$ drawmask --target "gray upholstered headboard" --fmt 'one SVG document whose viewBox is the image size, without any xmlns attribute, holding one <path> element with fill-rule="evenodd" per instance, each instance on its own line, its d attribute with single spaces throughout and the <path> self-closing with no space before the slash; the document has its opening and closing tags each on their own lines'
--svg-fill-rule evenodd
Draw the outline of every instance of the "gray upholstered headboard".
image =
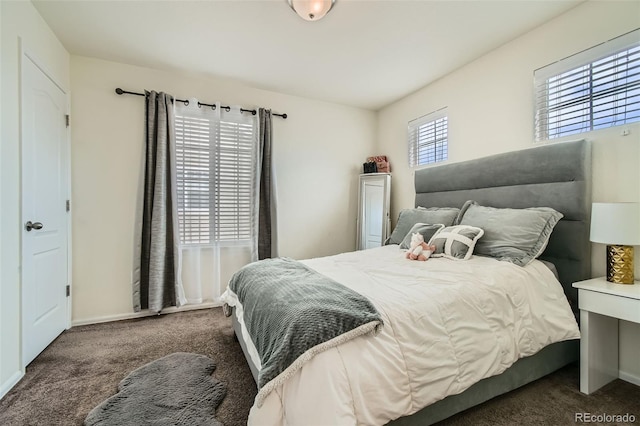
<svg viewBox="0 0 640 426">
<path fill-rule="evenodd" d="M 589 278 L 591 273 L 591 257 L 589 236 L 591 201 L 591 146 L 586 140 L 549 145 L 491 156 L 474 160 L 423 169 L 415 171 L 416 206 L 433 207 L 461 207 L 466 200 L 474 200 L 482 205 L 502 208 L 551 207 L 565 215 L 555 227 L 547 247 L 541 258 L 555 264 L 562 284 L 573 309 L 577 311 L 577 291 L 571 287 L 571 283 Z"/>
</svg>

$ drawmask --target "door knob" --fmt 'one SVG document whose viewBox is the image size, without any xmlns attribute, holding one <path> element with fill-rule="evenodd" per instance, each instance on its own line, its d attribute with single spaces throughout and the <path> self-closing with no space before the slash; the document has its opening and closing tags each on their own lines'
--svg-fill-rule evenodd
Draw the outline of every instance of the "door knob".
<svg viewBox="0 0 640 426">
<path fill-rule="evenodd" d="M 41 222 L 37 222 L 33 223 L 30 221 L 28 221 L 25 225 L 26 232 L 27 231 L 31 231 L 32 229 L 39 230 L 43 228 L 43 224 Z"/>
</svg>

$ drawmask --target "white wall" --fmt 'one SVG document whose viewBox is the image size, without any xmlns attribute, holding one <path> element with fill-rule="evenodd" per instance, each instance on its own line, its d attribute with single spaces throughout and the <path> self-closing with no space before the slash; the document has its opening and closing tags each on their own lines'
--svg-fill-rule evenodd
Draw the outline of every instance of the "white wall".
<svg viewBox="0 0 640 426">
<path fill-rule="evenodd" d="M 457 162 L 503 152 L 533 147 L 533 70 L 640 27 L 640 2 L 588 2 L 485 55 L 413 94 L 379 111 L 378 152 L 389 155 L 393 170 L 392 213 L 394 221 L 402 208 L 412 207 L 414 202 L 413 171 L 408 165 L 406 131 L 408 121 L 446 106 L 449 119 L 449 162 Z M 624 127 L 632 131 L 629 136 L 621 137 L 619 127 L 590 133 L 584 136 L 593 142 L 593 201 L 640 201 L 640 123 Z M 621 371 L 633 377 L 640 383 L 640 364 L 637 357 L 640 335 L 640 325 L 621 322 Z M 604 245 L 593 244 L 593 276 L 601 276 L 605 274 Z M 636 276 L 640 277 L 640 262 L 636 262 Z"/>
<path fill-rule="evenodd" d="M 7 372 L 3 373 L 3 357 L 6 356 L 12 357 L 9 352 L 5 354 L 3 348 L 3 339 L 0 337 L 0 394 L 0 398 L 6 393 L 11 385 L 10 376 L 11 367 Z M 2 255 L 3 251 L 3 246 L 0 242 L 0 336 L 4 334 L 3 324 L 6 320 L 3 315 L 2 296 L 3 292 L 3 278 L 2 273 L 4 260 Z M 2 213 L 3 199 L 3 193 L 0 186 L 0 237 L 2 234 L 2 229 L 3 217 Z M 2 33 L 3 9 L 0 4 L 0 48 L 2 47 L 3 31 Z M 0 100 L 0 154 L 2 150 L 2 142 L 3 138 L 1 134 L 2 124 L 3 119 L 2 114 L 2 103 Z M 2 99 L 2 79 L 3 61 L 2 56 L 0 53 L 0 99 Z M 2 173 L 2 162 L 0 159 L 0 183 L 4 176 Z"/>
<path fill-rule="evenodd" d="M 382 153 L 391 156 L 393 171 L 392 207 L 394 219 L 400 209 L 413 205 L 413 173 L 406 161 L 406 125 L 409 120 L 444 106 L 449 106 L 451 162 L 532 146 L 532 70 L 640 26 L 640 4 L 636 2 L 589 2 L 517 39 L 379 112 L 376 147 L 376 114 L 367 111 L 255 89 L 222 80 L 173 72 L 165 72 L 81 57 L 72 57 L 70 71 L 68 54 L 29 2 L 0 1 L 1 69 L 0 226 L 0 396 L 25 372 L 20 361 L 20 219 L 19 37 L 65 90 L 71 86 L 73 241 L 73 321 L 77 323 L 132 314 L 130 278 L 135 200 L 142 148 L 144 107 L 142 98 L 115 96 L 114 88 L 163 90 L 178 96 L 250 106 L 266 106 L 291 115 L 286 121 L 274 118 L 276 167 L 279 190 L 280 254 L 301 259 L 352 250 L 355 246 L 356 178 L 365 156 Z M 630 137 L 620 137 L 617 129 L 588 135 L 594 142 L 594 201 L 635 201 L 640 199 L 638 167 L 640 125 L 633 125 Z M 637 360 L 639 328 L 626 323 L 621 326 L 621 368 L 633 377 L 640 377 Z M 594 276 L 604 273 L 603 247 L 594 247 Z"/>
<path fill-rule="evenodd" d="M 35 57 L 38 61 L 66 92 L 69 86 L 69 55 L 37 12 L 30 2 L 0 1 L 1 19 L 1 120 L 2 124 L 0 147 L 0 201 L 2 208 L 0 221 L 0 397 L 22 376 L 24 369 L 21 362 L 20 309 L 21 304 L 20 291 L 20 244 L 21 240 L 20 193 L 20 123 L 19 119 L 20 95 L 19 88 L 21 47 Z"/>
<path fill-rule="evenodd" d="M 375 144 L 376 116 L 374 112 L 255 89 L 219 79 L 143 68 L 84 57 L 71 56 L 72 95 L 71 102 L 73 239 L 73 323 L 77 323 L 129 316 L 132 312 L 130 275 L 132 270 L 133 227 L 144 134 L 144 98 L 135 96 L 118 96 L 113 92 L 116 87 L 139 92 L 145 89 L 163 91 L 180 98 L 196 97 L 206 103 L 220 101 L 225 104 L 269 107 L 275 112 L 288 113 L 289 119 L 273 118 L 274 152 L 278 196 L 279 244 L 280 255 L 296 258 L 306 258 L 350 251 L 355 248 L 356 229 L 357 176 L 362 163 Z"/>
</svg>

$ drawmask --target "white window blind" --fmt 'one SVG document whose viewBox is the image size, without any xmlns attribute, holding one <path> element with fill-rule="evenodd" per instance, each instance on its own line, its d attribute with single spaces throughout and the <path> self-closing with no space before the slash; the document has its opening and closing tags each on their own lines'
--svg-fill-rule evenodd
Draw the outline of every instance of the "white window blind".
<svg viewBox="0 0 640 426">
<path fill-rule="evenodd" d="M 637 30 L 535 71 L 534 75 L 536 112 L 535 119 L 535 141 L 545 140 L 640 121 L 640 31 Z"/>
<path fill-rule="evenodd" d="M 213 159 L 212 143 L 216 132 L 214 119 L 204 116 L 194 116 L 186 110 L 178 112 L 177 107 L 175 120 L 176 144 L 176 181 L 177 203 L 180 242 L 185 244 L 196 243 L 210 243 L 212 239 L 212 217 L 211 219 L 213 177 L 211 170 Z"/>
<path fill-rule="evenodd" d="M 176 186 L 180 244 L 209 244 L 225 242 L 249 241 L 251 236 L 251 209 L 253 189 L 257 137 L 255 117 L 248 114 L 242 114 L 234 109 L 230 112 L 202 108 L 177 104 L 176 109 Z M 197 105 L 197 101 L 189 103 Z"/>
<path fill-rule="evenodd" d="M 224 241 L 249 240 L 251 236 L 251 208 L 253 188 L 255 145 L 255 120 L 244 117 L 240 114 L 223 113 L 220 125 L 217 155 L 215 164 L 217 185 L 216 204 L 217 240 Z"/>
<path fill-rule="evenodd" d="M 448 121 L 446 110 L 443 109 L 414 120 L 408 123 L 409 164 L 413 167 L 423 165 L 444 161 L 448 159 Z"/>
</svg>

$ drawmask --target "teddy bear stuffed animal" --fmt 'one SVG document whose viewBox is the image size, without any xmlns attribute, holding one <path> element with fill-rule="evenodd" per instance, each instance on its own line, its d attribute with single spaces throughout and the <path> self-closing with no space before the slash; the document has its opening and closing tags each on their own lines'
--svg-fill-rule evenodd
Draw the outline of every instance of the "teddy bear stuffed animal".
<svg viewBox="0 0 640 426">
<path fill-rule="evenodd" d="M 426 261 L 435 250 L 435 246 L 431 244 L 431 246 L 424 242 L 424 237 L 419 233 L 413 233 L 411 239 L 411 244 L 409 248 L 406 253 L 406 258 L 413 260 Z"/>
</svg>

